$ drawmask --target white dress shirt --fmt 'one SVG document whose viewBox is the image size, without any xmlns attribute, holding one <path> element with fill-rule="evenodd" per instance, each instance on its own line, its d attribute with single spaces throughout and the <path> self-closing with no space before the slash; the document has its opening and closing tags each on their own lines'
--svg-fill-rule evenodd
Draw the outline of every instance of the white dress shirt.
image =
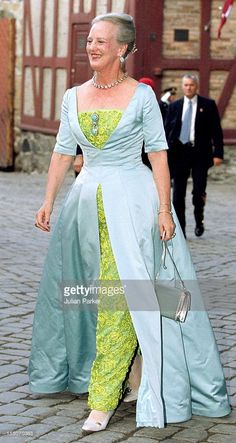
<svg viewBox="0 0 236 443">
<path fill-rule="evenodd" d="M 190 133 L 190 142 L 194 143 L 195 139 L 195 123 L 197 108 L 197 95 L 196 95 L 191 99 L 192 105 L 192 115 Z M 185 95 L 184 97 L 184 101 L 182 115 L 182 121 L 183 123 L 184 116 L 187 109 L 188 108 L 189 100 Z"/>
</svg>

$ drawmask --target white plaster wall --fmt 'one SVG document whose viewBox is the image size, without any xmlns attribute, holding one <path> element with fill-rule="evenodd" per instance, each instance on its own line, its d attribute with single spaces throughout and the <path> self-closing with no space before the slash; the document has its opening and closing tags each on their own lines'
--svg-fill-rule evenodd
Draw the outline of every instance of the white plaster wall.
<svg viewBox="0 0 236 443">
<path fill-rule="evenodd" d="M 67 56 L 68 46 L 68 40 L 69 28 L 68 30 L 69 22 L 69 1 L 67 0 L 60 0 L 59 2 L 58 19 L 58 33 L 57 52 L 57 56 L 61 57 L 65 57 Z"/>
</svg>

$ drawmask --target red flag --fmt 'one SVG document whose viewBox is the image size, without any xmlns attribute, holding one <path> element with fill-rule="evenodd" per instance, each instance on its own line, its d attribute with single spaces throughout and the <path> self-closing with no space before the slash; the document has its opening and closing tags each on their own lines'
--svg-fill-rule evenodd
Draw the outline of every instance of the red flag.
<svg viewBox="0 0 236 443">
<path fill-rule="evenodd" d="M 221 36 L 221 31 L 231 11 L 233 6 L 233 1 L 235 0 L 226 0 L 223 7 L 221 15 L 221 21 L 218 30 L 218 40 Z"/>
</svg>

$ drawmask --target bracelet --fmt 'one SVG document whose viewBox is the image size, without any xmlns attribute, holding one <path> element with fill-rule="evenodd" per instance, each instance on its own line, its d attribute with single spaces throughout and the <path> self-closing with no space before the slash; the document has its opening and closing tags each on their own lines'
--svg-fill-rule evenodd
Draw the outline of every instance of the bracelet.
<svg viewBox="0 0 236 443">
<path fill-rule="evenodd" d="M 163 210 L 159 210 L 158 213 L 158 215 L 162 213 L 167 213 L 171 215 L 172 216 L 173 216 L 173 212 L 171 211 Z"/>
<path fill-rule="evenodd" d="M 159 212 L 161 210 L 165 210 L 170 211 L 171 209 L 171 204 L 166 204 L 168 203 L 164 204 L 163 203 L 159 205 L 159 210 L 158 208 Z"/>
</svg>

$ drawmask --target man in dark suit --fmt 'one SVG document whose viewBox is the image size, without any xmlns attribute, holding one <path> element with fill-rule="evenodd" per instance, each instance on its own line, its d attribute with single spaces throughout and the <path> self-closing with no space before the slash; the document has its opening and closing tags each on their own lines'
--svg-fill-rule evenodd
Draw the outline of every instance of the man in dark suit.
<svg viewBox="0 0 236 443">
<path fill-rule="evenodd" d="M 198 86 L 198 79 L 196 75 L 192 74 L 185 74 L 182 80 L 182 86 L 184 97 L 169 104 L 165 127 L 169 148 L 168 156 L 171 175 L 173 179 L 173 203 L 184 234 L 186 225 L 185 216 L 185 201 L 187 182 L 191 172 L 193 182 L 192 199 L 196 224 L 195 231 L 195 236 L 201 236 L 204 232 L 204 208 L 206 200 L 206 190 L 208 169 L 213 165 L 217 166 L 222 163 L 223 155 L 223 135 L 218 110 L 214 100 L 208 98 L 202 97 L 197 94 Z"/>
<path fill-rule="evenodd" d="M 175 100 L 177 88 L 172 86 L 165 89 L 164 88 L 163 94 L 159 102 L 159 105 L 164 123 L 165 123 L 166 117 L 168 110 L 169 105 Z"/>
</svg>

